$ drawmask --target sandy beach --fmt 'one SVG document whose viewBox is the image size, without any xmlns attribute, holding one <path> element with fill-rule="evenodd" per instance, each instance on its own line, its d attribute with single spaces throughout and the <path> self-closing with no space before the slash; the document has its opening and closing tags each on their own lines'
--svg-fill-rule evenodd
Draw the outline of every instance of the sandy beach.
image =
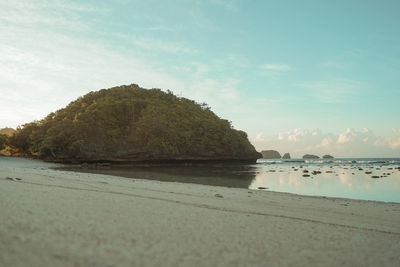
<svg viewBox="0 0 400 267">
<path fill-rule="evenodd" d="M 1 157 L 0 165 L 0 266 L 316 266 L 400 266 L 400 204 L 334 198 L 312 197 L 265 191 L 132 179 L 105 175 L 62 171 L 50 169 L 54 165 L 33 160 Z"/>
</svg>

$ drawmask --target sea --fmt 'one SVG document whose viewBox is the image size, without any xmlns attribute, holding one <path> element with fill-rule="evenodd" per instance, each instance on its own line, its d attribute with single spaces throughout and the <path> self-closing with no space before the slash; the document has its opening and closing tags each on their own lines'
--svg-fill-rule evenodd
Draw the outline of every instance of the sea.
<svg viewBox="0 0 400 267">
<path fill-rule="evenodd" d="M 66 167 L 61 169 L 81 172 L 96 173 L 120 176 L 130 178 L 155 180 L 171 182 L 191 183 L 208 185 L 290 193 L 311 196 L 319 196 L 400 203 L 400 158 L 336 158 L 334 159 L 259 159 L 255 164 L 221 163 L 208 164 L 192 163 L 168 164 L 138 164 L 126 166 L 101 166 L 85 168 L 76 168 Z"/>
</svg>

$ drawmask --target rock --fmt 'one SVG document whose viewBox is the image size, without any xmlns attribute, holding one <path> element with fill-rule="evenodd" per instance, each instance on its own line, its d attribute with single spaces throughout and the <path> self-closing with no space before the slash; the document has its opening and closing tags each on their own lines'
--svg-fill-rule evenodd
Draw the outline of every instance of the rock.
<svg viewBox="0 0 400 267">
<path fill-rule="evenodd" d="M 258 189 L 262 190 L 267 189 L 269 188 L 263 187 L 258 187 Z"/>
<path fill-rule="evenodd" d="M 316 170 L 311 173 L 314 175 L 321 174 L 321 171 L 316 171 Z"/>
<path fill-rule="evenodd" d="M 371 171 L 367 171 L 367 172 L 364 173 L 366 174 L 372 174 L 372 172 Z"/>
<path fill-rule="evenodd" d="M 310 177 L 310 175 L 308 174 L 304 174 L 301 176 L 306 177 Z"/>
<path fill-rule="evenodd" d="M 281 157 L 280 153 L 278 151 L 272 150 L 264 150 L 262 151 L 261 152 L 261 153 L 264 159 L 280 159 Z"/>
<path fill-rule="evenodd" d="M 291 159 L 290 153 L 285 153 L 282 158 L 283 159 Z"/>
<path fill-rule="evenodd" d="M 306 170 L 303 170 L 302 173 L 308 173 L 310 171 Z"/>
<path fill-rule="evenodd" d="M 319 156 L 314 155 L 310 154 L 306 154 L 301 158 L 306 159 L 319 159 Z"/>
<path fill-rule="evenodd" d="M 372 176 L 370 177 L 376 179 L 377 178 L 381 178 L 378 176 Z"/>
<path fill-rule="evenodd" d="M 219 194 L 215 194 L 215 197 L 222 198 L 223 198 L 223 196 Z"/>
<path fill-rule="evenodd" d="M 322 158 L 327 159 L 333 159 L 334 157 L 330 155 L 326 154 L 328 155 L 323 155 Z"/>
</svg>

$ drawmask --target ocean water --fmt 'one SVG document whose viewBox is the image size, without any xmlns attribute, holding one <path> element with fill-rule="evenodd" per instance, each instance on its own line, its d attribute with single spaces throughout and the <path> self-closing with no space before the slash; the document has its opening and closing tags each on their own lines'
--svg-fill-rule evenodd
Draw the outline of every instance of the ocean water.
<svg viewBox="0 0 400 267">
<path fill-rule="evenodd" d="M 203 164 L 146 164 L 126 166 L 114 166 L 84 169 L 67 167 L 62 169 L 82 172 L 97 173 L 121 176 L 130 178 L 147 179 L 174 182 L 193 183 L 217 186 L 232 187 L 292 193 L 303 195 L 333 197 L 368 200 L 391 202 L 400 202 L 400 158 L 383 159 L 379 158 L 368 159 L 362 158 L 352 159 L 313 159 L 309 160 L 297 159 L 279 159 L 275 160 L 263 159 L 258 160 L 256 164 L 250 164 L 246 165 L 233 163 Z"/>
</svg>

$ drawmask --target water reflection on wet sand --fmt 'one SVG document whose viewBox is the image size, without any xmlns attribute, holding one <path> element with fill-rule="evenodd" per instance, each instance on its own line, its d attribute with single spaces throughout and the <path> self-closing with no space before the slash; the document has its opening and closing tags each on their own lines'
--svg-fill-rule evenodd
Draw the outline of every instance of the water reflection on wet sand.
<svg viewBox="0 0 400 267">
<path fill-rule="evenodd" d="M 161 181 L 191 183 L 218 186 L 255 189 L 256 190 L 266 190 L 307 195 L 347 198 L 369 200 L 400 202 L 400 167 L 396 165 L 378 166 L 371 166 L 327 165 L 293 163 L 289 164 L 260 164 L 248 165 L 226 164 L 162 164 L 158 165 L 112 166 L 105 168 L 62 168 L 68 170 L 113 175 L 131 178 L 157 180 Z"/>
<path fill-rule="evenodd" d="M 372 167 L 342 166 L 264 166 L 259 169 L 255 178 L 250 185 L 249 189 L 265 188 L 272 191 L 286 192 L 307 195 L 311 195 L 371 200 L 400 202 L 400 170 L 392 166 Z M 303 177 L 305 170 L 309 177 Z M 314 171 L 320 171 L 320 174 L 312 174 Z"/>
<path fill-rule="evenodd" d="M 65 170 L 112 175 L 138 179 L 145 179 L 172 182 L 193 183 L 197 184 L 241 188 L 248 188 L 256 176 L 256 167 L 249 165 L 217 164 L 161 164 L 157 165 L 153 164 L 146 164 L 148 165 L 120 166 L 111 166 L 108 168 L 60 168 Z"/>
</svg>

